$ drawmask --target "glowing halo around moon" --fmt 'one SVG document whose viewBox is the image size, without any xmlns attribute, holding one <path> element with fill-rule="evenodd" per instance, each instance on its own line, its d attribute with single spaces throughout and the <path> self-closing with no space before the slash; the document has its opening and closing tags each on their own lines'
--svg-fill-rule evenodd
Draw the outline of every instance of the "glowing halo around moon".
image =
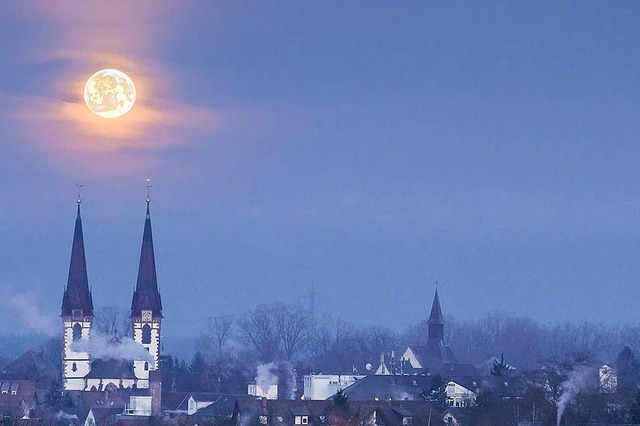
<svg viewBox="0 0 640 426">
<path fill-rule="evenodd" d="M 130 111 L 134 104 L 136 99 L 136 90 L 132 80 L 129 76 L 119 70 L 111 69 L 103 69 L 93 74 L 87 81 L 84 88 L 84 97 L 86 105 L 92 112 L 101 117 L 106 118 L 115 118 L 120 117 Z"/>
</svg>

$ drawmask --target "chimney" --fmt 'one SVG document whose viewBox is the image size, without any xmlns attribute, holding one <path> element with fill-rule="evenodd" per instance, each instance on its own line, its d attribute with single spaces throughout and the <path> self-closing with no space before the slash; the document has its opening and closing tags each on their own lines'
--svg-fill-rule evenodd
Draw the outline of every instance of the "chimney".
<svg viewBox="0 0 640 426">
<path fill-rule="evenodd" d="M 161 399 L 161 370 L 151 370 L 149 373 L 149 394 L 151 397 L 151 416 L 159 416 L 161 413 L 161 406 L 162 408 Z"/>
</svg>

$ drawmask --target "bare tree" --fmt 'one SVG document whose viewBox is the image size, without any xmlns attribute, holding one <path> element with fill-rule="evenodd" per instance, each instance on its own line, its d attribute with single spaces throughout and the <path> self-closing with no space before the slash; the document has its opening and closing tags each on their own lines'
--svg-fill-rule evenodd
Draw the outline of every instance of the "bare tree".
<svg viewBox="0 0 640 426">
<path fill-rule="evenodd" d="M 105 335 L 116 339 L 120 339 L 131 334 L 131 322 L 129 312 L 116 306 L 107 306 L 96 309 L 94 316 L 94 325 L 96 330 Z"/>
<path fill-rule="evenodd" d="M 230 315 L 222 315 L 209 318 L 205 327 L 198 338 L 197 344 L 198 350 L 206 359 L 210 361 L 220 357 L 223 349 L 232 336 L 233 332 L 234 318 Z"/>
<path fill-rule="evenodd" d="M 285 360 L 291 361 L 303 351 L 309 342 L 312 333 L 310 316 L 300 308 L 294 305 L 275 304 L 273 310 L 275 327 L 281 344 L 282 350 Z"/>
<path fill-rule="evenodd" d="M 254 309 L 246 313 L 243 319 L 239 322 L 239 326 L 246 340 L 251 343 L 257 352 L 257 356 L 259 360 L 267 362 L 276 360 L 279 356 L 279 337 L 273 314 L 274 305 L 259 305 Z"/>
</svg>

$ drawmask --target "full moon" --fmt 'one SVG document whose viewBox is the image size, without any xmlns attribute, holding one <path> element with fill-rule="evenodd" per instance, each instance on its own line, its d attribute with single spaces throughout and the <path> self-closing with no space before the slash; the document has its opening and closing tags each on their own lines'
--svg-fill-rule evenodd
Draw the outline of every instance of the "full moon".
<svg viewBox="0 0 640 426">
<path fill-rule="evenodd" d="M 116 118 L 125 114 L 130 111 L 134 104 L 136 99 L 136 89 L 130 77 L 121 71 L 113 69 L 104 69 L 95 73 L 87 80 L 84 90 L 84 98 L 87 106 L 91 111 L 99 116 L 106 118 Z"/>
</svg>

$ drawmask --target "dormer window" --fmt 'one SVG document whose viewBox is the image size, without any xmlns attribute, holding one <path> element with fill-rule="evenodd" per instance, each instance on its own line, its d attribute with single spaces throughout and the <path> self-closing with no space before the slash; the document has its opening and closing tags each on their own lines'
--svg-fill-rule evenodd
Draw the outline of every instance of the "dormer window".
<svg viewBox="0 0 640 426">
<path fill-rule="evenodd" d="M 259 416 L 259 422 L 261 425 L 265 425 L 268 424 L 268 417 L 264 415 L 260 415 L 262 416 Z"/>
<path fill-rule="evenodd" d="M 302 416 L 295 416 L 294 421 L 295 424 L 297 425 L 301 424 L 305 425 L 308 424 L 309 421 L 308 416 L 304 415 Z"/>
</svg>

